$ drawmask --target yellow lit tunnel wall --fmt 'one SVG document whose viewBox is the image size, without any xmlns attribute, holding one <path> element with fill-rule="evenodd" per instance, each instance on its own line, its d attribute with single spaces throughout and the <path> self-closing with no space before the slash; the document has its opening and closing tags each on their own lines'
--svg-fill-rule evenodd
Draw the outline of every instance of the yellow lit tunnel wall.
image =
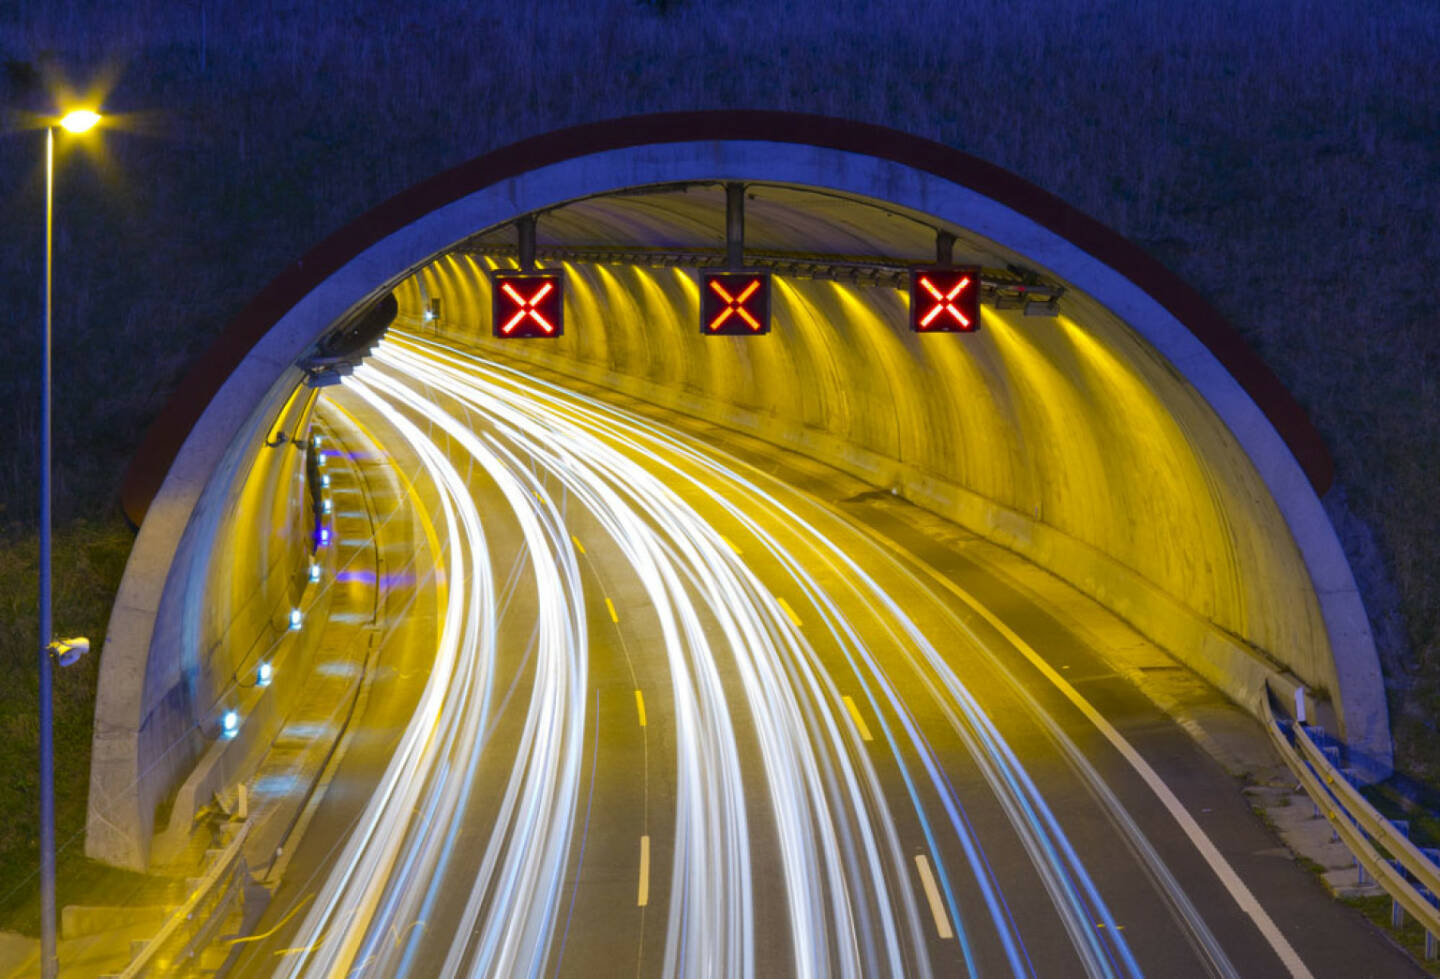
<svg viewBox="0 0 1440 979">
<path fill-rule="evenodd" d="M 906 327 L 907 296 L 897 289 L 775 276 L 772 334 L 762 337 L 703 337 L 698 329 L 698 289 L 693 270 L 567 263 L 566 332 L 559 340 L 497 341 L 490 336 L 490 292 L 484 259 L 452 253 L 432 262 L 396 289 L 402 325 L 419 326 L 426 300 L 440 298 L 439 330 L 505 356 L 547 367 L 737 429 L 814 457 L 899 494 L 1025 556 L 1100 601 L 1246 705 L 1254 708 L 1266 675 L 1324 691 L 1336 690 L 1334 666 L 1321 611 L 1301 556 L 1269 491 L 1231 432 L 1178 371 L 1115 315 L 1072 289 L 1061 303 L 1067 314 L 1051 320 L 984 308 L 982 331 L 971 335 L 915 335 Z"/>
<path fill-rule="evenodd" d="M 141 852 L 128 855 L 123 864 L 141 869 L 150 860 L 151 835 L 162 852 L 171 840 L 185 842 L 198 807 L 209 803 L 215 788 L 233 782 L 268 744 L 301 691 L 320 630 L 290 631 L 289 611 L 305 604 L 314 514 L 305 473 L 305 440 L 317 392 L 304 386 L 293 389 L 278 408 L 262 406 L 251 420 L 248 436 L 233 443 L 222 462 L 230 478 L 217 480 L 202 498 L 170 573 L 156 642 L 179 651 L 177 657 L 148 657 L 143 702 L 149 709 L 139 728 L 142 756 L 162 760 L 139 774 L 132 786 L 144 831 L 140 837 Z M 241 716 L 240 734 L 234 740 L 216 739 L 222 714 L 232 708 Z M 258 665 L 270 661 L 281 681 L 262 691 L 256 685 Z M 104 834 L 107 829 L 92 822 L 89 832 Z"/>
</svg>

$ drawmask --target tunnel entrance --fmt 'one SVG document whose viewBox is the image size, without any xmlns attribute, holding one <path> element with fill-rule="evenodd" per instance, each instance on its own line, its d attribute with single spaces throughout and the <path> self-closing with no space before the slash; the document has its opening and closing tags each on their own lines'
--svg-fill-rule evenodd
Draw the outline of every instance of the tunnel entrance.
<svg viewBox="0 0 1440 979">
<path fill-rule="evenodd" d="M 1017 177 L 945 147 L 877 127 L 782 113 L 696 113 L 620 120 L 550 134 L 480 158 L 400 195 L 319 246 L 254 300 L 189 376 L 137 455 L 123 490 L 126 509 L 141 527 L 102 658 L 88 850 L 115 863 L 143 864 L 147 817 L 164 786 L 146 784 L 145 730 L 174 730 L 209 708 L 202 690 L 181 702 L 171 691 L 187 680 L 155 621 L 175 565 L 218 483 L 236 477 L 221 461 L 236 440 L 282 409 L 305 378 L 298 364 L 339 320 L 393 290 L 402 329 L 442 335 L 744 432 L 822 461 L 949 518 L 1073 584 L 1253 710 L 1270 684 L 1287 696 L 1303 686 L 1331 704 L 1342 732 L 1373 778 L 1389 771 L 1390 745 L 1383 687 L 1366 617 L 1345 558 L 1319 500 L 1331 482 L 1329 456 L 1300 408 L 1232 329 L 1180 281 L 1123 239 Z M 697 270 L 726 264 L 726 183 L 745 187 L 745 262 L 772 275 L 772 330 L 757 337 L 702 336 Z M 556 338 L 498 340 L 491 329 L 491 270 L 518 265 L 517 220 L 532 218 L 536 262 L 566 271 L 565 332 Z M 988 286 L 976 333 L 924 335 L 909 330 L 906 270 L 935 260 L 937 235 L 952 237 L 954 261 L 983 269 Z M 1028 309 L 1021 285 L 1043 288 L 1049 309 Z"/>
</svg>

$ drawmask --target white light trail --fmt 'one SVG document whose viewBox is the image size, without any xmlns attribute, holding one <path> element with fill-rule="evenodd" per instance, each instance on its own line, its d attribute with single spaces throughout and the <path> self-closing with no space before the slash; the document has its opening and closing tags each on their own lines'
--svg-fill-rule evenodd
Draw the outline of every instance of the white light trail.
<svg viewBox="0 0 1440 979">
<path fill-rule="evenodd" d="M 345 386 L 389 424 L 422 461 L 444 531 L 443 627 L 431 676 L 380 785 L 304 923 L 283 975 L 412 972 L 424 942 L 443 949 L 443 975 L 542 975 L 553 971 L 562 895 L 575 846 L 591 658 L 578 553 L 586 553 L 566 516 L 577 513 L 601 528 L 585 542 L 622 556 L 657 630 L 669 685 L 675 753 L 673 841 L 641 831 L 638 905 L 655 907 L 651 873 L 666 874 L 664 975 L 757 975 L 756 875 L 752 820 L 759 786 L 779 862 L 764 873 L 784 889 L 791 973 L 799 976 L 930 975 L 929 933 L 938 933 L 975 973 L 972 938 L 982 930 L 1000 944 L 1012 975 L 1034 975 L 1022 935 L 946 770 L 898 684 L 902 673 L 926 695 L 982 776 L 1039 877 L 1085 975 L 1138 976 L 1138 963 L 1043 794 L 958 674 L 954 663 L 847 548 L 863 546 L 853 528 L 818 506 L 806 511 L 725 459 L 666 428 L 487 361 L 393 338 Z M 497 661 L 521 658 L 500 646 L 503 588 L 494 579 L 485 524 L 474 500 L 483 480 L 523 536 L 533 592 L 533 661 L 521 730 L 513 745 L 493 738 Z M 514 757 L 502 784 L 485 786 L 497 803 L 477 860 L 456 855 L 481 760 L 497 753 Z M 876 765 L 881 760 L 898 772 L 924 844 L 908 846 Z M 612 629 L 634 628 L 635 615 L 604 597 Z M 426 932 L 445 903 L 454 905 L 441 935 Z M 746 771 L 741 743 L 752 743 L 761 771 Z M 750 535 L 743 552 L 713 522 L 718 512 L 730 534 Z M 634 690 L 636 718 L 647 725 L 645 698 Z M 782 572 L 762 580 L 756 560 Z M 960 886 L 976 896 L 962 914 Z"/>
</svg>

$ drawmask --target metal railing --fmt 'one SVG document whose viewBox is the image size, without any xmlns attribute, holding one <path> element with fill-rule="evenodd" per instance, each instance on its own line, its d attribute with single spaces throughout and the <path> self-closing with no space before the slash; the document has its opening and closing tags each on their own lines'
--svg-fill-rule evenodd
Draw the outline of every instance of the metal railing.
<svg viewBox="0 0 1440 979">
<path fill-rule="evenodd" d="M 216 858 L 182 905 L 171 914 L 159 932 L 138 950 L 118 979 L 136 979 L 141 976 L 172 974 L 203 951 L 243 890 L 248 872 L 243 852 L 253 822 L 247 821 Z"/>
<path fill-rule="evenodd" d="M 1402 829 L 1373 807 L 1315 741 L 1303 723 L 1277 718 L 1268 695 L 1265 699 L 1267 717 L 1266 730 L 1276 748 L 1339 839 L 1346 845 L 1356 861 L 1359 882 L 1364 884 L 1366 874 L 1391 897 L 1391 925 L 1398 929 L 1407 913 L 1425 929 L 1425 959 L 1434 961 L 1440 953 L 1440 910 L 1436 904 L 1440 890 L 1440 865 L 1412 842 Z"/>
</svg>

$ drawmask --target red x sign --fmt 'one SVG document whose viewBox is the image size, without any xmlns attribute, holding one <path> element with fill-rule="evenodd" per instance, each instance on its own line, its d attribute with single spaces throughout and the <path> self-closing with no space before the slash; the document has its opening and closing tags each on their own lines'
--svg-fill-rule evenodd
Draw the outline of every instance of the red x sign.
<svg viewBox="0 0 1440 979">
<path fill-rule="evenodd" d="M 560 336 L 563 332 L 563 273 L 558 271 L 536 272 L 520 272 L 512 270 L 498 270 L 491 273 L 493 297 L 493 336 L 504 339 Z"/>
<path fill-rule="evenodd" d="M 911 270 L 911 283 L 910 327 L 914 332 L 975 332 L 979 327 L 980 268 L 976 267 L 944 267 Z"/>
<path fill-rule="evenodd" d="M 770 274 L 764 271 L 739 273 L 701 271 L 701 332 L 705 335 L 741 335 L 748 336 L 768 333 L 770 329 Z"/>
</svg>

